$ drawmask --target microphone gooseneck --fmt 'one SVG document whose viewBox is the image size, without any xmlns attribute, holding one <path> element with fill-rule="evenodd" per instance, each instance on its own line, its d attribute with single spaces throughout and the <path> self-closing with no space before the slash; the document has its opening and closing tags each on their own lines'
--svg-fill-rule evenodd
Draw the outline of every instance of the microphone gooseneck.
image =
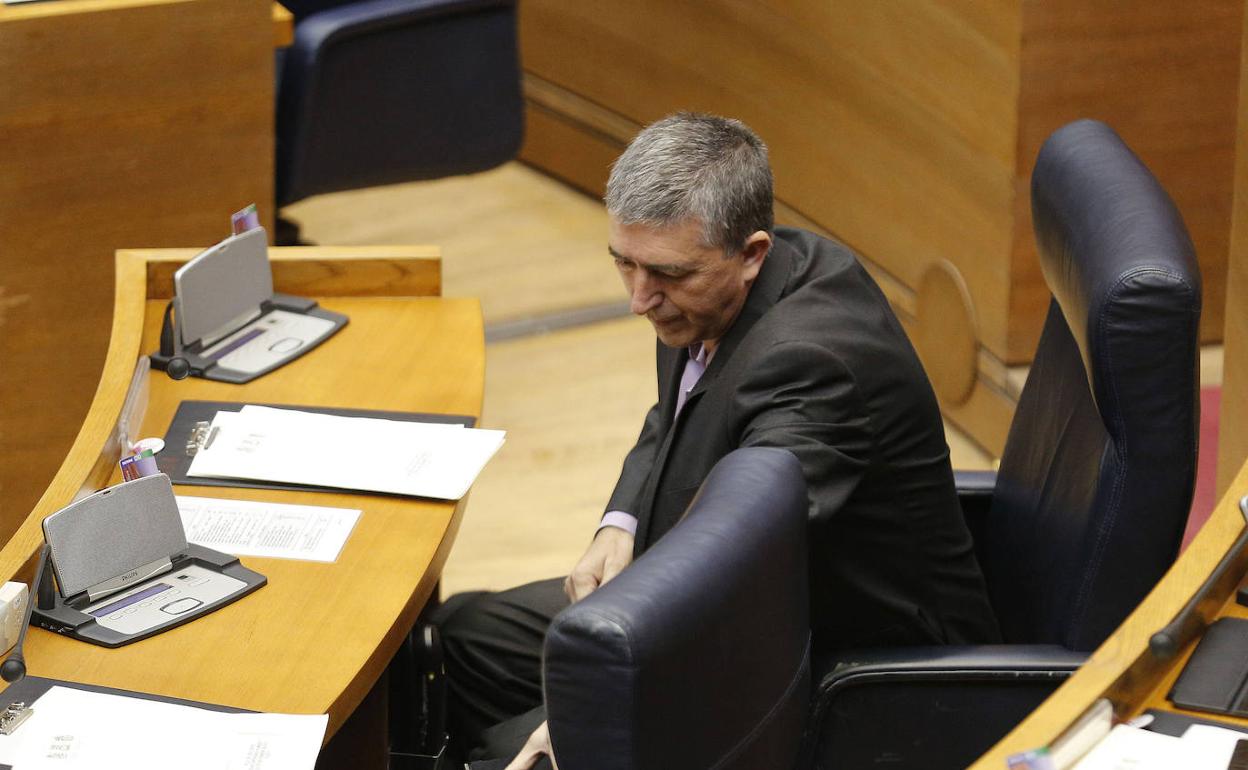
<svg viewBox="0 0 1248 770">
<path fill-rule="evenodd" d="M 45 542 L 41 548 L 38 562 L 28 594 L 27 605 L 24 611 L 22 624 L 17 641 L 10 655 L 0 666 L 0 678 L 7 682 L 12 683 L 22 679 L 26 674 L 26 667 L 23 652 L 23 647 L 30 621 L 32 610 L 37 597 L 44 593 L 43 580 L 50 548 Z"/>
</svg>

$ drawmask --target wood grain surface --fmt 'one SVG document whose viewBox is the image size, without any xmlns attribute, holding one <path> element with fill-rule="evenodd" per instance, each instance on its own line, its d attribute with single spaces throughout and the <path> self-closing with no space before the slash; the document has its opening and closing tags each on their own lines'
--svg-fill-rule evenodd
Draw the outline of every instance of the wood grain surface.
<svg viewBox="0 0 1248 770">
<path fill-rule="evenodd" d="M 31 673 L 268 711 L 329 714 L 331 736 L 372 687 L 432 591 L 459 524 L 463 504 L 385 496 L 179 486 L 179 494 L 359 508 L 364 513 L 335 564 L 246 557 L 245 563 L 270 578 L 267 586 L 250 596 L 185 626 L 113 651 L 32 629 L 25 651 Z M 161 436 L 182 399 L 226 400 L 480 414 L 484 373 L 483 334 L 479 304 L 471 299 L 337 296 L 320 296 L 323 306 L 349 315 L 349 325 L 310 354 L 243 387 L 191 378 L 177 383 L 154 371 L 143 434 Z M 0 553 L 0 574 L 29 577 L 42 518 L 70 501 L 81 486 L 102 483 L 92 469 L 107 469 L 110 482 L 120 481 L 113 462 L 96 464 L 118 416 L 136 357 L 156 345 L 165 302 L 147 298 L 147 261 L 141 253 L 118 254 L 118 303 L 108 361 L 95 399 L 75 444 L 38 506 Z M 332 263 L 332 258 L 304 252 L 304 256 Z"/>
<path fill-rule="evenodd" d="M 850 244 L 913 289 L 929 261 L 948 257 L 967 277 L 977 302 L 1006 297 L 1006 274 L 993 268 L 1008 254 L 1013 187 L 1020 8 L 1007 4 L 764 2 L 614 3 L 537 0 L 520 5 L 522 49 L 526 72 L 640 126 L 679 109 L 705 110 L 742 118 L 770 143 L 778 199 Z M 548 141 L 541 134 L 547 123 L 566 132 L 580 122 L 589 134 L 610 135 L 610 124 L 599 114 L 530 86 L 530 101 L 557 117 L 533 121 L 524 157 L 544 169 L 567 166 L 563 141 Z M 984 340 L 995 349 L 1004 347 L 1004 302 L 980 310 L 986 330 L 1001 329 L 998 340 Z M 602 153 L 577 151 L 603 172 Z"/>
<path fill-rule="evenodd" d="M 1190 231 L 1203 274 L 1204 304 L 1201 322 L 1201 341 L 1214 343 L 1222 338 L 1236 135 L 1237 86 L 1239 82 L 1242 0 L 1204 0 L 1181 3 L 1157 3 L 1146 0 L 1049 0 L 1022 4 L 1024 13 L 1019 105 L 1015 237 L 1008 268 L 1011 278 L 1009 339 L 1005 357 L 1012 362 L 1031 359 L 1048 308 L 1048 293 L 1039 271 L 1030 219 L 1030 172 L 1044 138 L 1065 123 L 1084 117 L 1100 119 L 1115 128 L 1152 171 L 1173 198 Z"/>
<path fill-rule="evenodd" d="M 973 392 L 960 403 L 942 398 L 943 412 L 990 451 L 1000 454 L 1015 400 L 1000 372 L 1031 360 L 1049 297 L 1038 267 L 1030 222 L 1029 173 L 1044 137 L 1078 116 L 1102 118 L 1119 130 L 1172 193 L 1192 232 L 1206 281 L 1202 340 L 1215 342 L 1221 336 L 1228 237 L 1241 0 L 1203 0 L 1192 5 L 1109 0 L 989 4 L 924 0 L 884 3 L 769 2 L 765 0 L 615 3 L 531 0 L 520 7 L 529 124 L 523 159 L 593 194 L 600 194 L 610 163 L 637 128 L 678 109 L 704 110 L 740 117 L 770 144 L 780 205 L 847 243 L 912 293 L 931 266 L 946 261 L 965 279 L 976 324 L 979 367 Z"/>
<path fill-rule="evenodd" d="M 1248 460 L 1248 404 L 1248 295 L 1248 13 L 1242 23 L 1243 44 L 1241 51 L 1237 132 L 1238 142 L 1234 168 L 1234 187 L 1230 255 L 1227 277 L 1227 301 L 1225 309 L 1224 363 L 1220 423 L 1224 427 L 1220 430 L 1218 449 L 1218 491 L 1225 492 L 1238 468 Z"/>
<path fill-rule="evenodd" d="M 113 252 L 121 247 L 209 245 L 229 233 L 229 213 L 253 202 L 259 205 L 262 222 L 271 223 L 273 190 L 273 9 L 267 0 L 65 0 L 0 8 L 0 227 L 0 431 L 0 540 L 6 539 L 44 491 L 83 423 L 105 359 L 112 311 Z"/>
</svg>

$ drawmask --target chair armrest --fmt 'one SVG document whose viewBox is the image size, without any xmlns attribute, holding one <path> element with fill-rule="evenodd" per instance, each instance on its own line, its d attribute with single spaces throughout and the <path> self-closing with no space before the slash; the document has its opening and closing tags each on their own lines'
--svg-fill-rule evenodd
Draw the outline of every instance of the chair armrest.
<svg viewBox="0 0 1248 770">
<path fill-rule="evenodd" d="M 965 521 L 978 550 L 978 544 L 983 542 L 983 534 L 993 499 L 997 475 L 996 471 L 983 471 L 955 470 L 954 474 L 956 491 Z"/>
<path fill-rule="evenodd" d="M 811 718 L 804 744 L 802 768 L 816 766 L 823 770 L 884 766 L 891 769 L 966 767 L 1034 709 L 1087 659 L 1087 655 L 1048 645 L 987 645 L 983 646 L 902 648 L 844 652 L 833 661 L 821 661 Z"/>
<path fill-rule="evenodd" d="M 959 497 L 968 496 L 975 497 L 984 496 L 991 497 L 996 485 L 997 471 L 991 470 L 954 470 L 955 484 Z"/>
</svg>

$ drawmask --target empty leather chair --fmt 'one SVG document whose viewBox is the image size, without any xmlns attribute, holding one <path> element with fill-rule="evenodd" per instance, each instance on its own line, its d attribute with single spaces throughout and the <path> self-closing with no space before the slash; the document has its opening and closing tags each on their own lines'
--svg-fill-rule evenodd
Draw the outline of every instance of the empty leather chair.
<svg viewBox="0 0 1248 770">
<path fill-rule="evenodd" d="M 292 3 L 296 15 L 295 40 L 279 59 L 276 129 L 276 194 L 279 207 L 315 194 L 483 171 L 515 157 L 523 135 L 523 118 L 514 0 L 375 0 L 333 5 L 334 0 Z"/>
<path fill-rule="evenodd" d="M 544 649 L 544 689 L 552 744 L 560 770 L 725 770 L 793 767 L 809 704 L 810 642 L 806 550 L 807 497 L 800 465 L 788 451 L 768 448 L 746 448 L 725 455 L 708 476 L 683 520 L 623 573 L 555 618 Z"/>
<path fill-rule="evenodd" d="M 1006 646 L 841 651 L 825 662 L 803 764 L 824 768 L 961 768 L 972 762 L 1036 706 L 1086 659 L 1157 583 L 1177 555 L 1194 489 L 1198 434 L 1198 331 L 1201 302 L 1200 276 L 1191 243 L 1179 213 L 1156 179 L 1111 128 L 1085 119 L 1058 129 L 1041 148 L 1032 179 L 1032 210 L 1041 266 L 1052 295 L 1048 316 L 995 479 L 980 474 L 963 499 Z"/>
</svg>

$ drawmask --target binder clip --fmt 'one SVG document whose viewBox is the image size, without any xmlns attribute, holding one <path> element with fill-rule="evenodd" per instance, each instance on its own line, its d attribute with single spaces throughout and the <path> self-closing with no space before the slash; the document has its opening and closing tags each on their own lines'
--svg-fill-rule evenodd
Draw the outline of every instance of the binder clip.
<svg viewBox="0 0 1248 770">
<path fill-rule="evenodd" d="M 188 435 L 187 441 L 185 445 L 186 455 L 192 457 L 196 455 L 198 451 L 207 445 L 210 433 L 211 423 L 208 421 L 197 421 Z"/>
<path fill-rule="evenodd" d="M 24 702 L 12 702 L 0 712 L 0 735 L 12 735 L 18 727 L 34 713 L 33 708 L 27 707 Z"/>
</svg>

